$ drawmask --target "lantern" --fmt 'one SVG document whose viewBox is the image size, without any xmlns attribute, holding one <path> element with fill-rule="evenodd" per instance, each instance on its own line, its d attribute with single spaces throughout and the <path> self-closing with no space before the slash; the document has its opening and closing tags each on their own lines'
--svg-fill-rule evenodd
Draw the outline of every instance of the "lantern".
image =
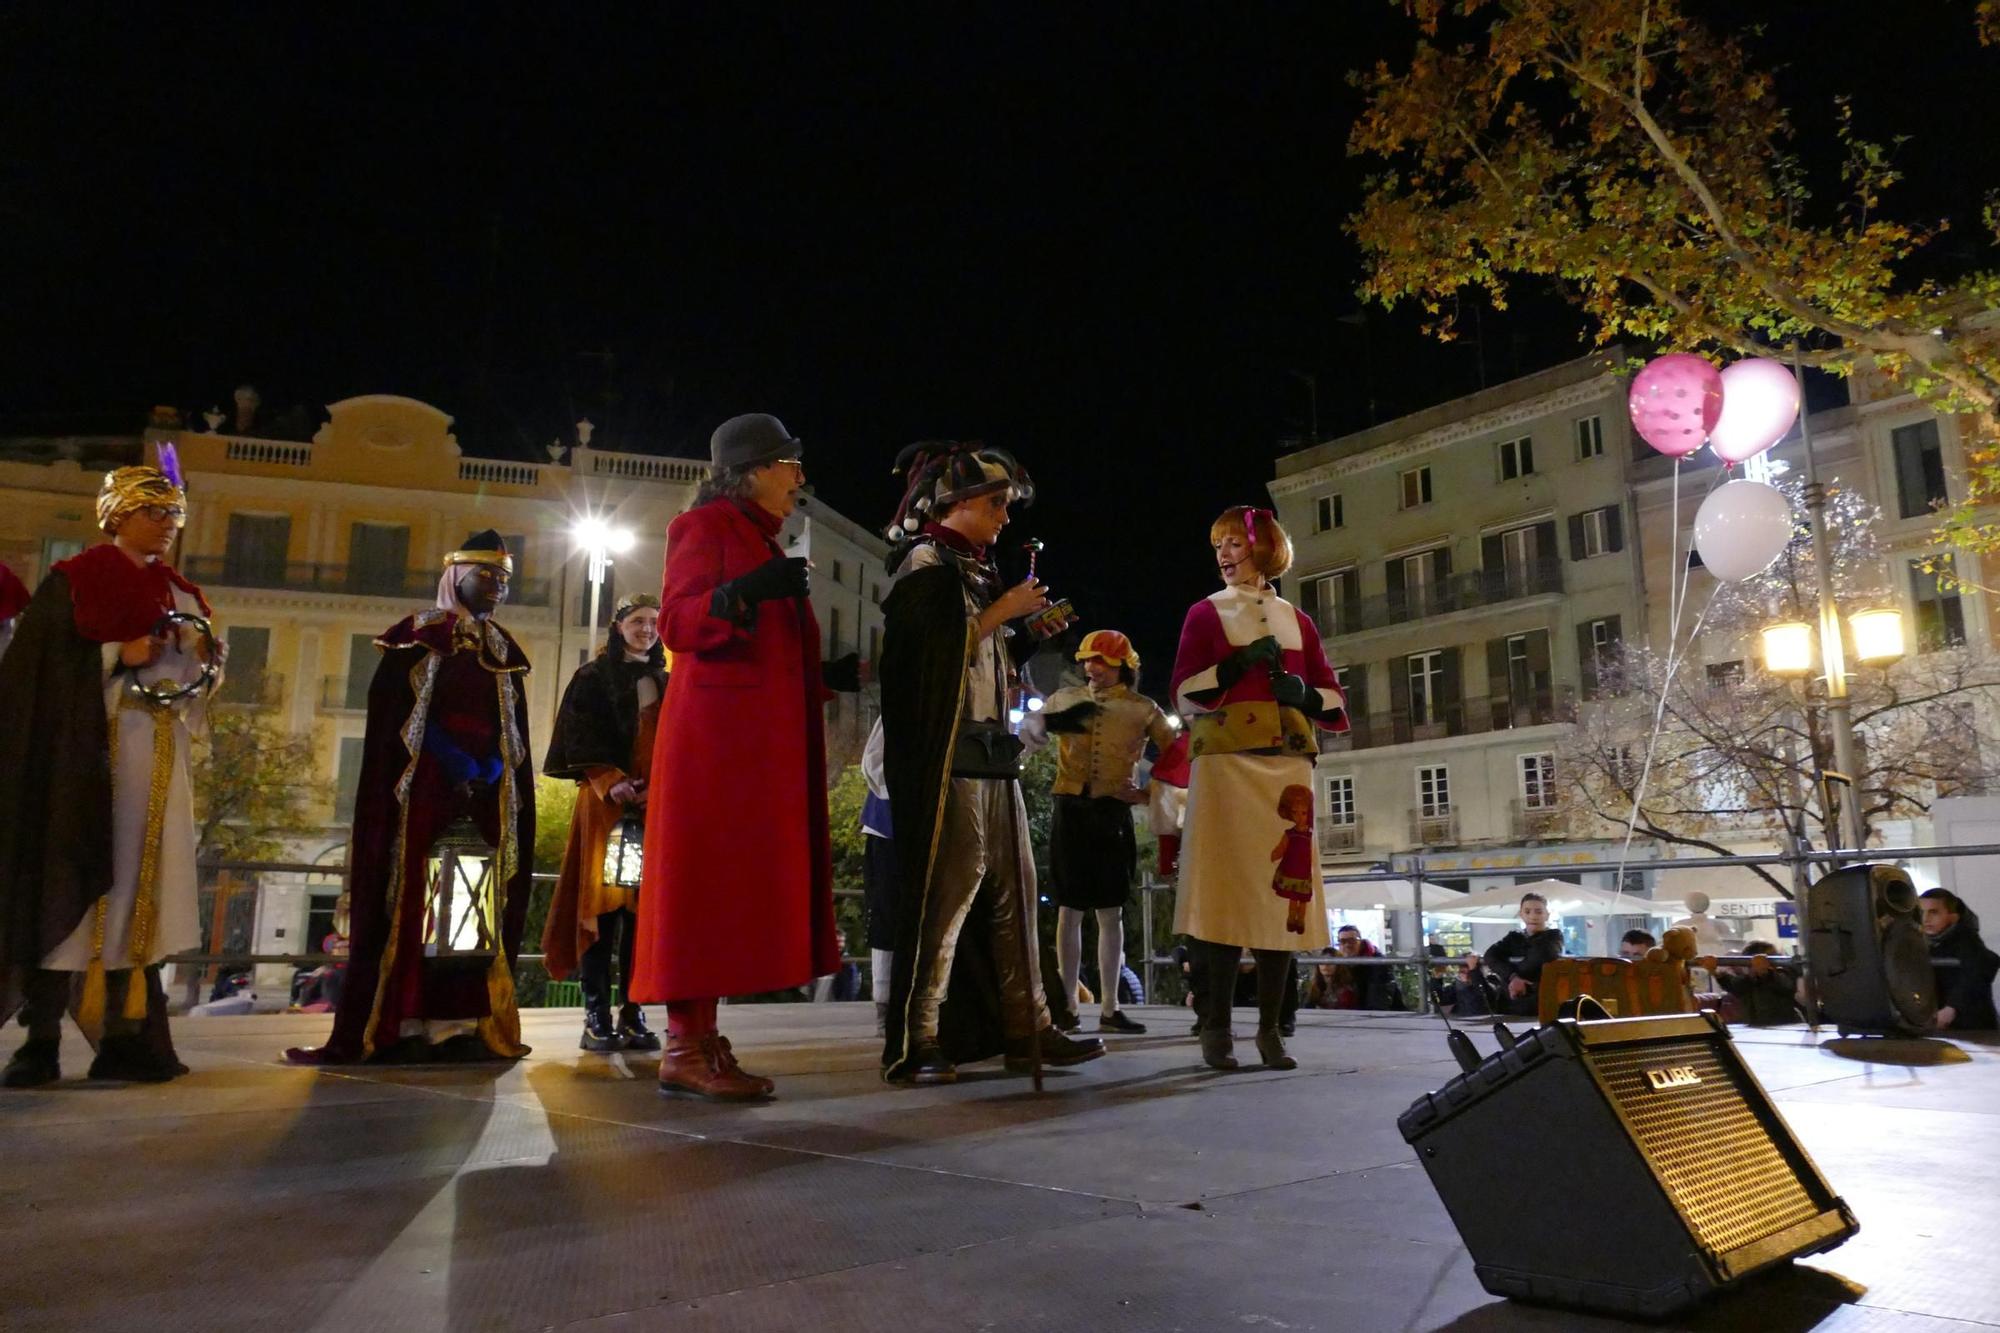
<svg viewBox="0 0 2000 1333">
<path fill-rule="evenodd" d="M 490 964 L 499 952 L 499 907 L 492 848 L 469 819 L 459 819 L 445 829 L 434 842 L 428 861 L 428 884 L 423 948 L 427 957 Z"/>
<path fill-rule="evenodd" d="M 627 891 L 628 903 L 634 901 L 641 881 L 643 829 L 642 819 L 635 815 L 626 815 L 611 829 L 607 838 L 603 874 L 604 883 L 619 886 Z"/>
</svg>

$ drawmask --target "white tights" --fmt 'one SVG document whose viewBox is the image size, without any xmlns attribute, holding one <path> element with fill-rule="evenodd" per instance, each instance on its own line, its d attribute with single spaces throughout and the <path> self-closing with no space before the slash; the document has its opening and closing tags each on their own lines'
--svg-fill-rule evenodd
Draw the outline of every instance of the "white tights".
<svg viewBox="0 0 2000 1333">
<path fill-rule="evenodd" d="M 1116 1012 L 1119 978 L 1123 963 L 1122 907 L 1094 909 L 1097 922 L 1097 957 L 1100 982 L 1100 1012 L 1107 1017 Z M 1065 995 L 1075 1004 L 1082 957 L 1083 910 L 1063 907 L 1059 909 L 1056 936 L 1059 969 Z"/>
<path fill-rule="evenodd" d="M 894 955 L 891 950 L 871 950 L 871 984 L 872 998 L 875 1003 L 886 1005 L 890 1001 L 892 968 Z"/>
</svg>

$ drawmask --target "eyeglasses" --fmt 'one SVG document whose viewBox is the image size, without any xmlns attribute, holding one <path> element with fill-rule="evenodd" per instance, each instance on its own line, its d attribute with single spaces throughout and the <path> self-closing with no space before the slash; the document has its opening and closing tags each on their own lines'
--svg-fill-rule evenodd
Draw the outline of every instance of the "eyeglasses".
<svg viewBox="0 0 2000 1333">
<path fill-rule="evenodd" d="M 798 458 L 780 458 L 772 460 L 773 466 L 784 466 L 803 471 L 803 461 Z"/>
<path fill-rule="evenodd" d="M 139 507 L 136 511 L 155 523 L 171 521 L 176 527 L 184 527 L 187 520 L 187 512 L 184 507 L 178 506 L 147 505 Z"/>
</svg>

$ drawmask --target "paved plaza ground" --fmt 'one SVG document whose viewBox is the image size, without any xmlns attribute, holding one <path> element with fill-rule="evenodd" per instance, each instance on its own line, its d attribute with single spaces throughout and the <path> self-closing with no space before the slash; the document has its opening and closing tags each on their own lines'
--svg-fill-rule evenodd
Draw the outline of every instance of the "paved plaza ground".
<svg viewBox="0 0 2000 1333">
<path fill-rule="evenodd" d="M 576 1010 L 525 1014 L 533 1056 L 512 1067 L 309 1071 L 277 1063 L 280 1048 L 324 1035 L 326 1017 L 180 1019 L 177 1039 L 193 1074 L 165 1088 L 86 1085 L 0 1094 L 0 1327 L 10 1330 L 629 1330 L 1239 1330 L 1594 1329 L 1615 1323 L 1504 1304 L 1482 1292 L 1447 1217 L 1394 1125 L 1399 1111 L 1454 1072 L 1436 1021 L 1409 1015 L 1303 1014 L 1294 1073 L 1213 1074 L 1199 1064 L 1182 1010 L 1134 1010 L 1154 1030 L 1082 1069 L 1052 1072 L 1043 1096 L 991 1066 L 946 1089 L 903 1091 L 881 1085 L 867 1004 L 726 1007 L 723 1021 L 747 1067 L 780 1079 L 778 1101 L 725 1108 L 659 1097 L 650 1060 L 581 1055 Z M 1871 1063 L 1801 1028 L 1737 1032 L 1750 1061 L 1863 1229 L 1850 1243 L 1703 1309 L 1691 1326 L 1748 1330 L 1907 1329 L 1933 1333 L 2000 1326 L 2000 1047 L 1904 1043 L 1871 1049 L 1906 1063 Z M 80 1075 L 88 1053 L 73 1035 L 64 1068 Z"/>
</svg>

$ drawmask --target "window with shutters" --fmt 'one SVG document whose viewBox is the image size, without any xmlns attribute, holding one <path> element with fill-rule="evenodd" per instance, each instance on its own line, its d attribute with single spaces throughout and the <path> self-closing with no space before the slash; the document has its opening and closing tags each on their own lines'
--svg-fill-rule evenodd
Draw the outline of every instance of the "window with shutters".
<svg viewBox="0 0 2000 1333">
<path fill-rule="evenodd" d="M 1908 561 L 1915 613 L 1914 623 L 1916 648 L 1921 654 L 1965 646 L 1966 640 L 1963 605 L 1955 586 L 1946 587 L 1946 577 L 1956 568 L 1952 557 L 1935 556 Z M 1927 562 L 1941 560 L 1946 564 L 1945 571 L 1929 572 L 1924 567 Z"/>
<path fill-rule="evenodd" d="M 1578 656 L 1582 687 L 1582 697 L 1587 700 L 1596 698 L 1602 690 L 1608 688 L 1604 678 L 1615 660 L 1615 650 L 1621 639 L 1621 617 L 1613 616 L 1584 621 L 1578 625 Z"/>
<path fill-rule="evenodd" d="M 1437 818 L 1451 813 L 1451 800 L 1449 784 L 1448 766 L 1443 765 L 1418 766 L 1416 774 L 1419 812 L 1423 818 Z"/>
<path fill-rule="evenodd" d="M 1533 474 L 1534 470 L 1533 453 L 1533 443 L 1531 437 L 1521 437 L 1516 439 L 1502 441 L 1497 445 L 1499 475 L 1501 480 L 1514 480 Z"/>
<path fill-rule="evenodd" d="M 1400 473 L 1400 508 L 1407 509 L 1430 503 L 1432 499 L 1432 470 L 1428 465 Z"/>
<path fill-rule="evenodd" d="M 1315 515 L 1314 532 L 1324 532 L 1344 527 L 1344 517 L 1342 496 L 1338 494 L 1317 497 L 1315 504 Z"/>
<path fill-rule="evenodd" d="M 1351 827 L 1355 822 L 1355 804 L 1354 781 L 1352 775 L 1338 775 L 1327 779 L 1325 816 L 1327 824 L 1337 827 Z"/>
<path fill-rule="evenodd" d="M 831 563 L 831 579 L 837 586 L 843 582 L 844 567 L 842 560 L 836 559 Z"/>
<path fill-rule="evenodd" d="M 1488 641 L 1488 697 L 1495 729 L 1545 724 L 1555 720 L 1552 664 L 1548 630 L 1537 630 Z"/>
<path fill-rule="evenodd" d="M 1409 655 L 1407 659 L 1410 722 L 1413 727 L 1424 727 L 1443 720 L 1445 669 L 1445 652 L 1440 649 Z"/>
<path fill-rule="evenodd" d="M 340 822 L 351 822 L 355 812 L 365 740 L 361 737 L 342 737 L 339 743 L 336 778 L 335 819 Z"/>
<path fill-rule="evenodd" d="M 403 596 L 408 564 L 409 531 L 408 526 L 370 523 L 354 523 L 350 530 L 347 588 L 353 592 L 385 596 Z"/>
<path fill-rule="evenodd" d="M 1890 434 L 1896 470 L 1900 517 L 1909 518 L 1927 515 L 1949 501 L 1937 423 L 1934 419 L 1895 428 Z"/>
<path fill-rule="evenodd" d="M 1623 549 L 1622 510 L 1616 505 L 1590 510 L 1571 516 L 1569 524 L 1573 560 L 1581 560 L 1618 552 Z"/>
<path fill-rule="evenodd" d="M 1351 748 L 1363 748 L 1369 744 L 1369 702 L 1367 696 L 1367 669 L 1363 665 L 1356 664 L 1335 669 L 1335 679 L 1344 697 L 1349 730 L 1346 734 Z"/>
<path fill-rule="evenodd" d="M 1359 626 L 1348 623 L 1358 618 L 1358 572 L 1351 568 L 1332 572 L 1309 581 L 1306 586 L 1306 611 L 1323 636 L 1351 633 Z"/>
<path fill-rule="evenodd" d="M 1449 571 L 1446 562 L 1446 553 L 1441 547 L 1408 555 L 1390 562 L 1392 604 L 1399 601 L 1406 618 L 1420 618 L 1431 614 L 1438 609 L 1438 594 Z"/>
<path fill-rule="evenodd" d="M 868 633 L 868 659 L 871 663 L 880 661 L 882 630 L 882 626 L 870 626 Z"/>
<path fill-rule="evenodd" d="M 843 653 L 841 608 L 835 607 L 829 610 L 829 626 L 828 639 L 830 656 L 837 657 Z"/>
<path fill-rule="evenodd" d="M 341 706 L 351 710 L 366 709 L 370 684 L 380 659 L 380 652 L 375 646 L 373 633 L 351 634 L 346 676 L 339 696 Z"/>
<path fill-rule="evenodd" d="M 1601 416 L 1592 415 L 1576 419 L 1574 424 L 1577 447 L 1577 456 L 1580 461 L 1601 457 L 1604 452 L 1604 436 Z"/>
<path fill-rule="evenodd" d="M 288 515 L 259 515 L 236 513 L 229 516 L 224 560 L 225 582 L 236 586 L 263 587 L 282 587 L 285 579 L 291 519 Z"/>
<path fill-rule="evenodd" d="M 1543 752 L 1518 756 L 1521 799 L 1524 809 L 1545 811 L 1556 807 L 1555 775 L 1554 753 Z"/>
<path fill-rule="evenodd" d="M 227 627 L 225 634 L 228 650 L 228 665 L 218 697 L 227 702 L 261 702 L 265 696 L 271 632 L 268 627 L 255 627 L 233 624 Z"/>
</svg>

